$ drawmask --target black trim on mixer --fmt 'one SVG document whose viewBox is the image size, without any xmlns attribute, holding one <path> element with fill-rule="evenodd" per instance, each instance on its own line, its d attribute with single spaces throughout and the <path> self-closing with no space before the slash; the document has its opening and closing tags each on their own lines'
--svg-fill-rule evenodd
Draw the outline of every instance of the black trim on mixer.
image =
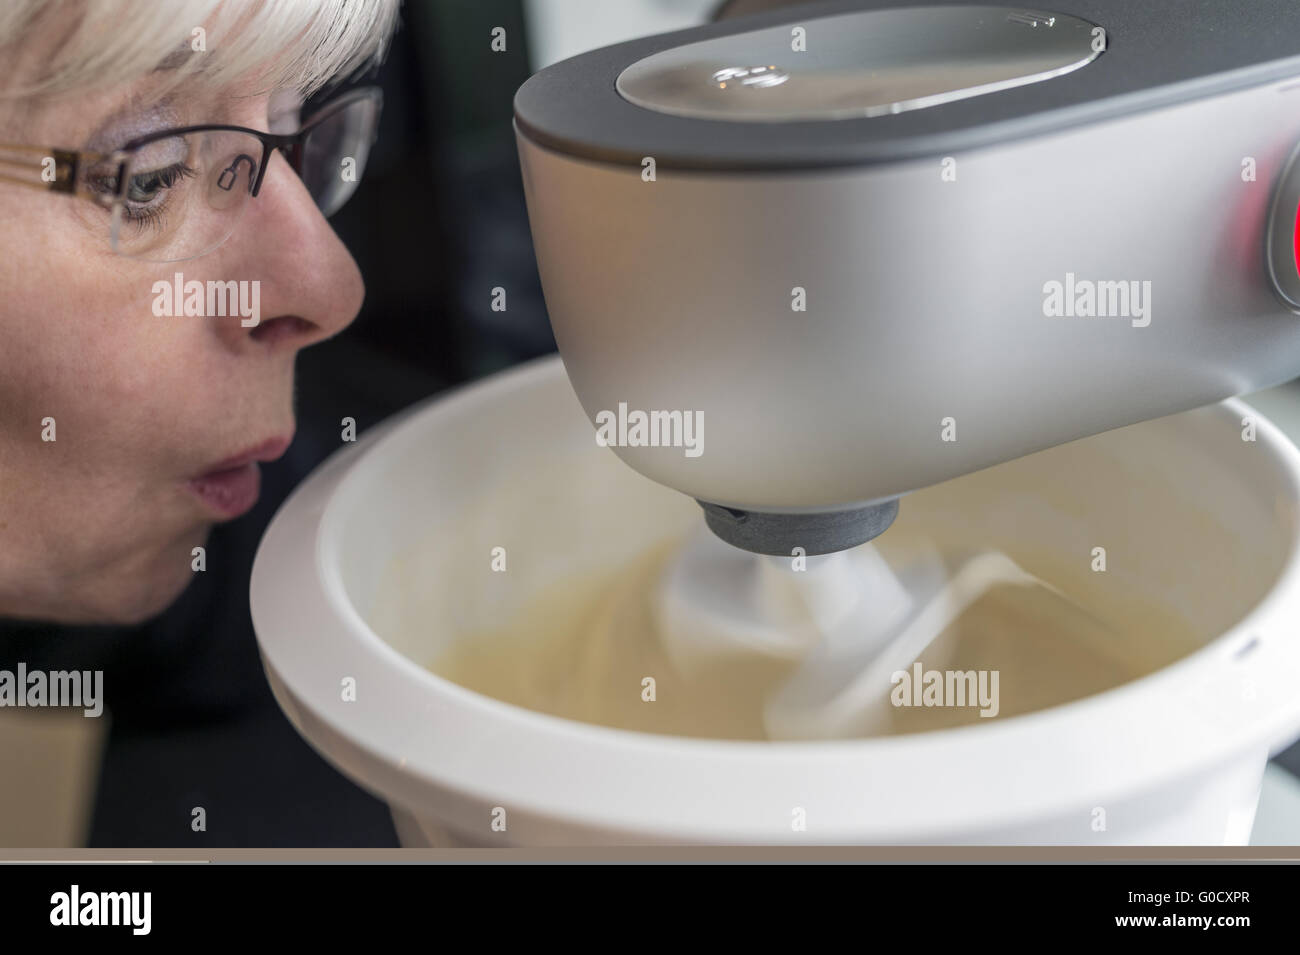
<svg viewBox="0 0 1300 955">
<path fill-rule="evenodd" d="M 1207 0 L 1050 0 L 1045 9 L 1098 23 L 1107 30 L 1107 51 L 1091 66 L 1054 79 L 919 110 L 872 118 L 768 123 L 744 123 L 682 117 L 641 108 L 620 97 L 614 83 L 624 68 L 652 53 L 715 37 L 851 11 L 932 5 L 891 0 L 836 0 L 797 5 L 770 12 L 627 42 L 576 56 L 541 70 L 522 86 L 515 97 L 516 129 L 541 146 L 580 158 L 639 166 L 645 156 L 653 156 L 659 169 L 724 170 L 777 170 L 869 164 L 954 153 L 1300 76 L 1300 3 L 1295 0 L 1252 0 L 1248 3 Z M 949 4 L 997 5 L 997 0 L 949 0 Z"/>
</svg>

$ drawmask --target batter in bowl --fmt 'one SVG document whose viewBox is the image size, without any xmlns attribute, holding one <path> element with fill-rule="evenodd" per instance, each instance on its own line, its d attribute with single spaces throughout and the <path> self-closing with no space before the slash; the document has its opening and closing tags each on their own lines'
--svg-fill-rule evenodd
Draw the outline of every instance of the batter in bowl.
<svg viewBox="0 0 1300 955">
<path fill-rule="evenodd" d="M 740 649 L 711 659 L 684 661 L 672 653 L 655 606 L 656 594 L 682 545 L 675 541 L 607 573 L 568 581 L 534 597 L 505 627 L 465 635 L 431 663 L 433 672 L 471 690 L 528 709 L 590 723 L 650 733 L 737 740 L 812 737 L 812 732 L 773 732 L 773 704 L 790 685 L 817 644 L 799 652 Z M 904 734 L 1008 718 L 1098 693 L 1158 669 L 1195 644 L 1195 637 L 1173 620 L 1136 617 L 1129 606 L 1122 620 L 1104 620 L 1045 583 L 998 583 L 982 591 L 914 657 L 893 669 L 853 705 L 876 711 L 868 731 L 828 732 L 827 736 Z M 894 553 L 907 553 L 923 542 L 890 539 Z M 970 690 L 960 702 L 952 695 L 953 684 Z"/>
</svg>

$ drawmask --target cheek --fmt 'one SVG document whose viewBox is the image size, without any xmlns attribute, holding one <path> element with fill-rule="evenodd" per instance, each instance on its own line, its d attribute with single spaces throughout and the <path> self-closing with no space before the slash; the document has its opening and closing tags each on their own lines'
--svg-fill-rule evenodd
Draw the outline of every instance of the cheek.
<svg viewBox="0 0 1300 955">
<path fill-rule="evenodd" d="M 54 486 L 75 482 L 107 499 L 114 484 L 133 491 L 178 480 L 239 442 L 242 432 L 263 433 L 260 421 L 270 418 L 280 427 L 291 417 L 292 357 L 260 360 L 237 354 L 210 323 L 224 319 L 156 316 L 153 311 L 155 281 L 170 279 L 177 267 L 139 265 L 72 241 L 79 236 L 74 229 L 62 245 L 51 240 L 0 247 L 0 303 L 0 341 L 4 341 L 0 402 L 7 410 L 0 423 L 0 437 L 8 451 L 27 457 L 37 454 L 42 483 Z M 41 440 L 43 420 L 55 420 L 57 440 L 52 446 Z"/>
<path fill-rule="evenodd" d="M 112 568 L 131 568 L 139 587 L 161 585 L 159 566 L 169 568 L 201 535 L 200 524 L 175 487 L 195 421 L 202 422 L 203 393 L 196 385 L 210 351 L 199 328 L 151 321 L 149 287 L 93 253 L 53 243 L 19 243 L 0 238 L 0 244 L 0 398 L 0 470 L 5 485 L 18 489 L 17 508 L 4 507 L 16 549 L 34 559 L 51 579 L 108 580 Z M 37 570 L 8 568 L 12 576 Z"/>
<path fill-rule="evenodd" d="M 17 412 L 13 418 L 21 433 L 32 434 L 45 417 L 55 418 L 59 445 L 71 455 L 67 465 L 86 464 L 141 455 L 148 462 L 180 422 L 189 419 L 191 397 L 183 382 L 203 344 L 196 332 L 150 320 L 148 288 L 115 273 L 107 264 L 91 260 L 76 268 L 56 262 L 26 274 L 35 278 L 3 291 L 9 304 L 0 320 L 7 343 L 5 398 Z M 71 276 L 61 282 L 47 277 L 54 275 Z"/>
</svg>

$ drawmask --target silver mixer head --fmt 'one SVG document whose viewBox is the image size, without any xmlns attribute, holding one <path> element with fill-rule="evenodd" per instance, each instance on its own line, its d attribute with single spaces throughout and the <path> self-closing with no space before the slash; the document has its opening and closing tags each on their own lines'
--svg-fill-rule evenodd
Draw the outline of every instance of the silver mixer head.
<svg viewBox="0 0 1300 955">
<path fill-rule="evenodd" d="M 847 550 L 872 540 L 891 526 L 898 512 L 898 500 L 894 499 L 862 507 L 828 512 L 790 513 L 751 511 L 698 501 L 704 512 L 707 526 L 721 540 L 738 548 L 758 554 L 788 557 L 800 553 L 808 557 Z"/>
<path fill-rule="evenodd" d="M 626 465 L 703 503 L 709 524 L 722 539 L 760 553 L 852 547 L 888 526 L 892 505 L 876 503 L 1069 441 L 1275 385 L 1300 372 L 1300 2 L 1253 0 L 1248 24 L 1236 5 L 1160 0 L 1053 0 L 1047 11 L 975 2 L 924 4 L 894 0 L 838 0 L 805 4 L 590 51 L 540 70 L 515 95 L 515 123 L 531 228 L 552 328 L 574 391 L 591 421 L 623 407 L 706 422 L 701 448 L 612 446 Z"/>
</svg>

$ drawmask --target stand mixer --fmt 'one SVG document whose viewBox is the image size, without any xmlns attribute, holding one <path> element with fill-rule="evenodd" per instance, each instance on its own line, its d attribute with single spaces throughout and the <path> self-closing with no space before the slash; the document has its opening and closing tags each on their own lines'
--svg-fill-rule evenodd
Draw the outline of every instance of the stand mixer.
<svg viewBox="0 0 1300 955">
<path fill-rule="evenodd" d="M 1300 168 L 1300 4 L 1270 0 L 1243 5 L 1071 0 L 1048 12 L 962 3 L 897 8 L 876 0 L 809 4 L 597 50 L 539 71 L 516 95 L 517 137 L 542 283 L 561 356 L 505 372 L 414 409 L 341 450 L 297 489 L 267 530 L 254 567 L 249 599 L 268 680 L 291 722 L 334 765 L 388 802 L 405 845 L 743 844 L 1239 844 L 1249 839 L 1267 762 L 1299 734 L 1300 450 L 1235 395 L 1288 379 L 1300 369 Z M 989 674 L 989 706 L 894 706 L 891 673 L 924 669 Z M 947 637 L 994 589 L 1027 611 L 953 654 Z M 1097 544 L 1110 551 L 1106 573 L 1090 565 Z"/>
<path fill-rule="evenodd" d="M 1213 5 L 1072 0 L 1045 11 L 977 4 L 901 7 L 896 0 L 808 4 L 592 51 L 543 69 L 521 87 L 515 101 L 517 139 L 541 278 L 557 342 L 573 387 L 592 421 L 625 408 L 707 422 L 700 454 L 631 434 L 613 450 L 637 472 L 699 500 L 712 533 L 736 548 L 767 555 L 829 554 L 855 547 L 887 530 L 907 492 L 1078 438 L 1277 384 L 1300 372 L 1300 275 L 1296 240 L 1300 185 L 1300 6 L 1285 0 Z"/>
</svg>

